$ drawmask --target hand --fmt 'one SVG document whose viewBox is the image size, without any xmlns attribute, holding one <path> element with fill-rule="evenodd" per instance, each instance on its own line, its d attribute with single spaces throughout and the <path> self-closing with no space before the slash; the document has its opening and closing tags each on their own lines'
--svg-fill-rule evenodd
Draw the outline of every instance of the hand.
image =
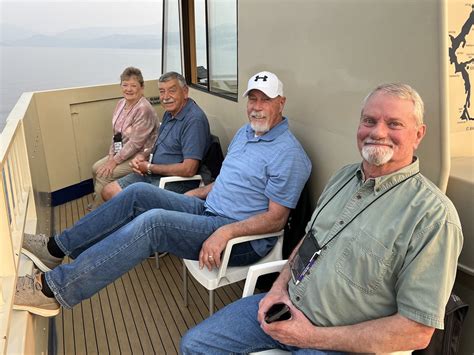
<svg viewBox="0 0 474 355">
<path fill-rule="evenodd" d="M 264 319 L 267 312 L 271 306 L 277 303 L 284 303 L 289 305 L 292 304 L 287 290 L 278 288 L 279 289 L 272 288 L 265 297 L 261 299 L 259 303 L 258 318 L 259 323 L 265 323 Z"/>
<path fill-rule="evenodd" d="M 105 163 L 100 167 L 98 169 L 96 173 L 97 176 L 100 177 L 108 177 L 112 175 L 113 171 L 117 165 L 117 164 L 113 158 L 114 157 L 109 157 L 109 158 L 106 163 Z"/>
<path fill-rule="evenodd" d="M 139 154 L 137 154 L 132 160 L 130 163 L 132 170 L 133 171 L 138 174 L 140 175 L 144 175 L 144 174 L 147 170 L 147 166 L 148 162 L 145 161 L 145 157 L 143 155 Z"/>
<path fill-rule="evenodd" d="M 221 261 L 221 254 L 225 248 L 229 239 L 230 241 L 230 236 L 226 235 L 225 229 L 221 227 L 214 232 L 203 244 L 201 250 L 199 254 L 199 267 L 202 269 L 205 265 L 210 271 L 214 267 L 220 267 Z"/>
<path fill-rule="evenodd" d="M 284 321 L 279 321 L 271 323 L 261 322 L 261 327 L 263 331 L 274 339 L 284 344 L 294 346 L 301 348 L 308 348 L 312 347 L 311 340 L 312 336 L 314 340 L 314 332 L 316 328 L 306 317 L 301 311 L 294 307 L 292 303 L 285 302 L 290 307 L 291 315 L 292 315 L 291 319 Z"/>
</svg>

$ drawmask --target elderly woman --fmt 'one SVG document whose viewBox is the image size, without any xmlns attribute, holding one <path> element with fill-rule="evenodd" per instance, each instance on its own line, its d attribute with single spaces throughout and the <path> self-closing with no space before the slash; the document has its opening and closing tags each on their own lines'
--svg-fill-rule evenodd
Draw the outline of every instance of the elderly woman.
<svg viewBox="0 0 474 355">
<path fill-rule="evenodd" d="M 90 207 L 93 209 L 99 206 L 103 201 L 101 195 L 101 191 L 105 185 L 132 172 L 129 162 L 138 152 L 147 148 L 151 148 L 156 138 L 156 133 L 158 130 L 158 121 L 156 113 L 152 106 L 144 96 L 144 80 L 140 70 L 133 67 L 127 67 L 120 76 L 120 84 L 124 98 L 119 101 L 115 108 L 112 119 L 113 135 L 108 155 L 95 163 L 92 168 L 94 180 L 94 189 L 95 191 L 94 202 Z"/>
</svg>

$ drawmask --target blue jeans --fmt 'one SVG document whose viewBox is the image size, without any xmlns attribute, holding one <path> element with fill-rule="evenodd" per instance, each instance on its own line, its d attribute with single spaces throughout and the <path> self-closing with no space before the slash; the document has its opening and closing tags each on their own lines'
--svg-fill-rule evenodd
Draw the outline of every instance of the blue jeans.
<svg viewBox="0 0 474 355">
<path fill-rule="evenodd" d="M 66 308 L 70 308 L 93 295 L 141 262 L 156 251 L 169 252 L 183 258 L 197 260 L 202 244 L 215 230 L 224 225 L 235 222 L 235 220 L 210 214 L 205 211 L 203 200 L 167 191 L 145 183 L 136 183 L 128 187 L 112 199 L 87 215 L 70 228 L 55 237 L 55 241 L 63 252 L 75 260 L 71 263 L 62 265 L 45 274 L 45 279 L 60 304 Z M 233 250 L 230 261 L 230 265 L 246 265 L 261 259 L 248 242 L 239 244 Z"/>
<path fill-rule="evenodd" d="M 257 294 L 239 300 L 227 306 L 188 331 L 182 338 L 180 348 L 180 353 L 184 355 L 196 354 L 243 354 L 270 349 L 280 349 L 288 351 L 292 353 L 301 355 L 306 354 L 329 354 L 334 355 L 345 354 L 344 352 L 328 351 L 309 349 L 301 349 L 291 346 L 285 345 L 275 340 L 263 332 L 257 319 L 257 315 L 259 306 L 259 302 L 266 294 Z"/>
</svg>

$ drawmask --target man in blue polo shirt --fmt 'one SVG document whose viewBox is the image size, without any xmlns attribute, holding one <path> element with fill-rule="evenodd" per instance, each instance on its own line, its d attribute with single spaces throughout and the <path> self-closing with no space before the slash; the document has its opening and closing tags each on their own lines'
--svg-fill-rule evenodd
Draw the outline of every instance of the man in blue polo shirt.
<svg viewBox="0 0 474 355">
<path fill-rule="evenodd" d="M 80 220 L 71 228 L 52 238 L 43 235 L 25 236 L 23 248 L 27 250 L 27 254 L 44 273 L 39 272 L 19 278 L 14 309 L 20 309 L 44 316 L 55 316 L 59 311 L 60 305 L 69 308 L 94 294 L 125 273 L 157 250 L 169 252 L 183 258 L 198 260 L 201 267 L 219 267 L 221 254 L 230 239 L 245 235 L 276 232 L 284 227 L 291 209 L 296 206 L 300 194 L 311 170 L 311 163 L 300 144 L 288 128 L 288 119 L 282 116 L 285 100 L 282 84 L 275 74 L 262 71 L 251 78 L 244 96 L 248 96 L 247 111 L 250 122 L 238 131 L 230 145 L 219 175 L 214 183 L 188 192 L 184 195 L 160 189 L 150 184 L 136 183 Z M 255 262 L 268 253 L 276 242 L 276 237 L 238 244 L 233 249 L 229 265 L 245 265 Z M 65 254 L 75 261 L 69 264 L 60 265 Z"/>
<path fill-rule="evenodd" d="M 106 202 L 130 184 L 138 182 L 145 182 L 158 186 L 162 176 L 177 176 L 190 177 L 200 172 L 206 182 L 210 182 L 210 174 L 205 166 L 199 166 L 211 142 L 209 125 L 206 115 L 193 99 L 189 98 L 187 85 L 185 79 L 181 74 L 174 72 L 169 72 L 162 75 L 158 80 L 160 100 L 166 111 L 164 115 L 154 147 L 150 150 L 139 153 L 131 162 L 134 172 L 106 185 L 102 191 L 102 197 Z M 198 182 L 194 181 L 172 182 L 166 185 L 167 190 L 183 193 L 198 186 Z"/>
</svg>

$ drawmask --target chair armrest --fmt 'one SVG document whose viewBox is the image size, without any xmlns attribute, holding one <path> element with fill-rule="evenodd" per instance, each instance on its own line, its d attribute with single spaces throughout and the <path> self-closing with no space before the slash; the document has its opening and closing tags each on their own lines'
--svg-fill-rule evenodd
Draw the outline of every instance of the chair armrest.
<svg viewBox="0 0 474 355">
<path fill-rule="evenodd" d="M 200 187 L 203 186 L 203 183 L 201 175 L 195 175 L 191 177 L 188 177 L 172 176 L 166 177 L 161 177 L 159 184 L 159 188 L 163 188 L 164 190 L 164 186 L 168 183 L 173 182 L 188 181 L 192 181 L 197 180 L 195 181 L 200 181 Z"/>
<path fill-rule="evenodd" d="M 232 247 L 237 244 L 249 241 L 272 237 L 279 237 L 277 238 L 283 237 L 284 231 L 285 230 L 281 230 L 276 232 L 256 235 L 252 235 L 237 237 L 230 240 L 227 244 L 222 257 L 218 275 L 219 280 L 226 274 L 229 260 L 230 258 Z"/>
<path fill-rule="evenodd" d="M 253 265 L 249 269 L 243 291 L 242 298 L 252 295 L 254 292 L 256 284 L 258 277 L 263 275 L 281 271 L 281 270 L 287 262 L 287 260 L 277 260 L 279 261 L 274 261 L 262 264 Z"/>
</svg>

